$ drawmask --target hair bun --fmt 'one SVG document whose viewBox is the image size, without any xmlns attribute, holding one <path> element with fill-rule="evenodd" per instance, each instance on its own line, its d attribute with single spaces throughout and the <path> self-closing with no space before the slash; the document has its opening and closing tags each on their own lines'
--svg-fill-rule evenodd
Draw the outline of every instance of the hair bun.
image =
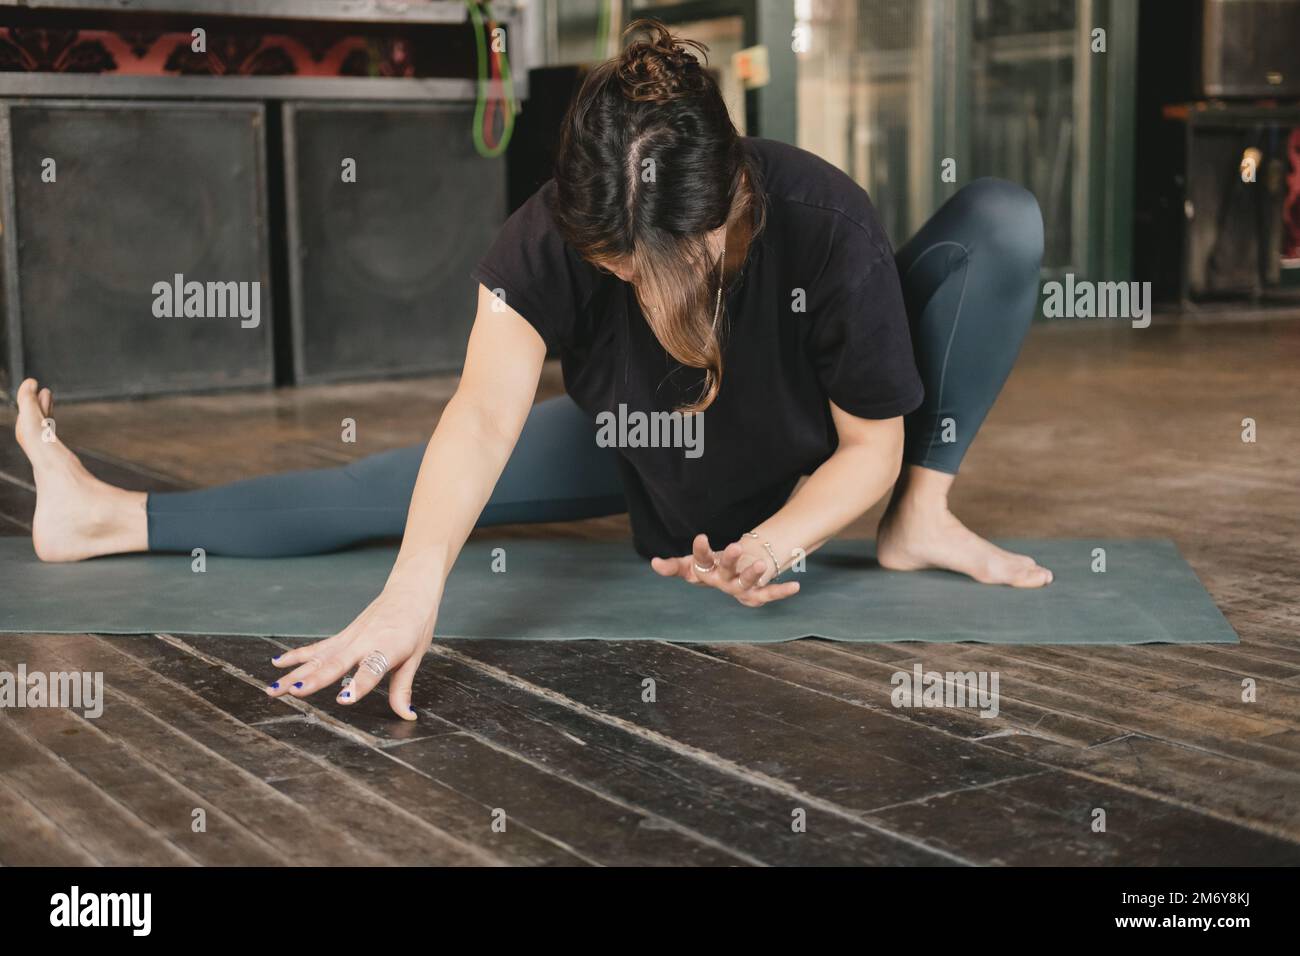
<svg viewBox="0 0 1300 956">
<path fill-rule="evenodd" d="M 707 80 L 700 62 L 691 50 L 695 50 L 707 61 L 707 46 L 695 41 L 674 36 L 662 22 L 654 19 L 641 19 L 630 24 L 623 35 L 644 30 L 649 36 L 628 45 L 619 62 L 617 74 L 626 98 L 632 101 L 667 102 L 697 95 L 707 88 Z"/>
</svg>

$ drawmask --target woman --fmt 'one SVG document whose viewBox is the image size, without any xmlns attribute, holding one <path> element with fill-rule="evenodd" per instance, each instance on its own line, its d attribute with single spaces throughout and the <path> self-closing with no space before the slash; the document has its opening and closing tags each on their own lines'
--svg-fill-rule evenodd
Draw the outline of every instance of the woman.
<svg viewBox="0 0 1300 956">
<path fill-rule="evenodd" d="M 751 608 L 795 595 L 799 584 L 774 580 L 801 553 L 810 553 L 894 489 L 877 538 L 880 565 L 899 570 L 945 568 L 991 584 L 1039 588 L 1053 577 L 1029 557 L 1005 552 L 967 530 L 947 509 L 947 494 L 964 455 L 1014 362 L 1036 301 L 1043 228 L 1034 197 L 1017 186 L 986 178 L 961 189 L 895 257 L 864 191 L 833 167 L 795 147 L 737 136 L 716 85 L 691 51 L 704 47 L 675 38 L 658 22 L 642 22 L 647 37 L 589 74 L 565 122 L 554 178 L 510 218 L 478 268 L 479 302 L 462 378 L 428 445 L 392 451 L 340 468 L 265 477 L 200 491 L 147 495 L 110 487 L 89 475 L 67 448 L 40 438 L 52 396 L 30 379 L 19 388 L 18 439 L 33 463 L 38 497 L 32 536 L 38 557 L 52 562 L 144 550 L 254 555 L 309 554 L 404 532 L 399 554 L 382 593 L 344 632 L 277 658 L 285 673 L 267 692 L 304 697 L 354 672 L 338 699 L 349 704 L 365 696 L 391 667 L 390 707 L 412 720 L 411 680 L 431 640 L 444 581 L 473 526 L 507 522 L 568 520 L 629 511 L 636 547 L 658 574 L 722 591 Z M 613 411 L 697 414 L 709 426 L 699 449 L 597 445 L 594 421 Z M 561 355 L 567 396 L 532 406 L 547 348 Z"/>
</svg>

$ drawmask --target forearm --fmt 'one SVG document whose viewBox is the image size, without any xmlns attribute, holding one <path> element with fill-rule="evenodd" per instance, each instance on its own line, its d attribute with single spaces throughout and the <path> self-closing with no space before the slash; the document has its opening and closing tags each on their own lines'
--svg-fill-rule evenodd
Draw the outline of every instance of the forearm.
<svg viewBox="0 0 1300 956">
<path fill-rule="evenodd" d="M 768 542 L 782 570 L 788 569 L 800 552 L 810 554 L 866 512 L 890 490 L 899 475 L 902 448 L 890 443 L 841 445 L 802 485 L 783 507 L 754 529 L 760 540 Z M 766 550 L 758 541 L 748 537 L 743 543 L 747 552 L 771 561 Z"/>
<path fill-rule="evenodd" d="M 431 615 L 436 608 L 451 568 L 496 485 L 518 436 L 519 427 L 498 428 L 502 409 L 490 410 L 458 394 L 449 403 L 427 447 L 412 496 L 402 544 L 388 582 L 388 588 L 402 591 L 426 606 Z"/>
</svg>

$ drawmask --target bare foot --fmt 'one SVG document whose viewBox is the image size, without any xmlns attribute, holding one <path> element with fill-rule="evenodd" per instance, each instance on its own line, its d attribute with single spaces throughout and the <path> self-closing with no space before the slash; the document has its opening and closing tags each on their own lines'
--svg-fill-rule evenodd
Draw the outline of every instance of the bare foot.
<svg viewBox="0 0 1300 956">
<path fill-rule="evenodd" d="M 50 389 L 39 390 L 35 379 L 26 379 L 18 390 L 18 415 L 15 431 L 19 444 L 31 463 L 38 496 L 32 528 L 34 552 L 42 561 L 57 562 L 75 561 L 106 554 L 147 550 L 147 523 L 144 492 L 130 492 L 110 485 L 90 475 L 75 454 L 59 441 L 52 417 L 53 403 Z"/>
<path fill-rule="evenodd" d="M 947 489 L 953 477 L 912 466 L 881 521 L 877 535 L 877 558 L 882 567 L 897 570 L 943 569 L 965 574 L 981 583 L 1006 585 L 1021 588 L 1039 588 L 1053 582 L 1052 572 L 1036 563 L 1032 557 L 1004 550 L 966 528 L 947 508 Z"/>
</svg>

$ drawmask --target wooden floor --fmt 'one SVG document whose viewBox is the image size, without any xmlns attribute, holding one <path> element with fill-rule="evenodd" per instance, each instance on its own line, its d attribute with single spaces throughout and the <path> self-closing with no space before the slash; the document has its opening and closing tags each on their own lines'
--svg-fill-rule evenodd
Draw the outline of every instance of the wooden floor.
<svg viewBox="0 0 1300 956">
<path fill-rule="evenodd" d="M 145 864 L 1271 864 L 1300 862 L 1300 320 L 1158 323 L 1145 331 L 1080 323 L 1037 327 L 957 486 L 954 507 L 975 529 L 992 536 L 1167 537 L 1175 540 L 1243 640 L 1239 646 L 1026 647 L 798 642 L 782 645 L 460 642 L 435 644 L 416 681 L 417 724 L 393 721 L 380 694 L 346 711 L 328 697 L 272 701 L 262 693 L 279 641 L 227 638 L 0 635 L 0 669 L 103 671 L 108 705 L 95 721 L 65 710 L 0 710 L 0 863 Z M 102 477 L 145 490 L 205 485 L 266 472 L 335 463 L 426 437 L 454 383 L 444 379 L 58 407 L 58 432 Z M 993 720 L 959 709 L 894 710 L 889 675 L 919 662 L 928 670 L 997 670 L 1002 712 Z M 11 441 L 0 442 L 0 527 L 24 534 L 34 505 L 29 471 Z M 623 518 L 563 526 L 493 530 L 492 535 L 626 536 Z M 357 420 L 358 444 L 338 440 L 343 417 Z M 1241 442 L 1242 418 L 1257 421 L 1258 442 Z M 657 703 L 640 701 L 643 678 L 657 681 Z M 1243 679 L 1255 681 L 1258 702 L 1242 703 Z M 194 809 L 206 810 L 206 832 L 191 831 Z M 1105 832 L 1093 832 L 1096 809 L 1105 810 Z M 557 371 L 549 369 L 544 394 L 557 391 Z M 870 536 L 871 515 L 849 533 Z M 807 831 L 791 828 L 802 809 Z"/>
</svg>

